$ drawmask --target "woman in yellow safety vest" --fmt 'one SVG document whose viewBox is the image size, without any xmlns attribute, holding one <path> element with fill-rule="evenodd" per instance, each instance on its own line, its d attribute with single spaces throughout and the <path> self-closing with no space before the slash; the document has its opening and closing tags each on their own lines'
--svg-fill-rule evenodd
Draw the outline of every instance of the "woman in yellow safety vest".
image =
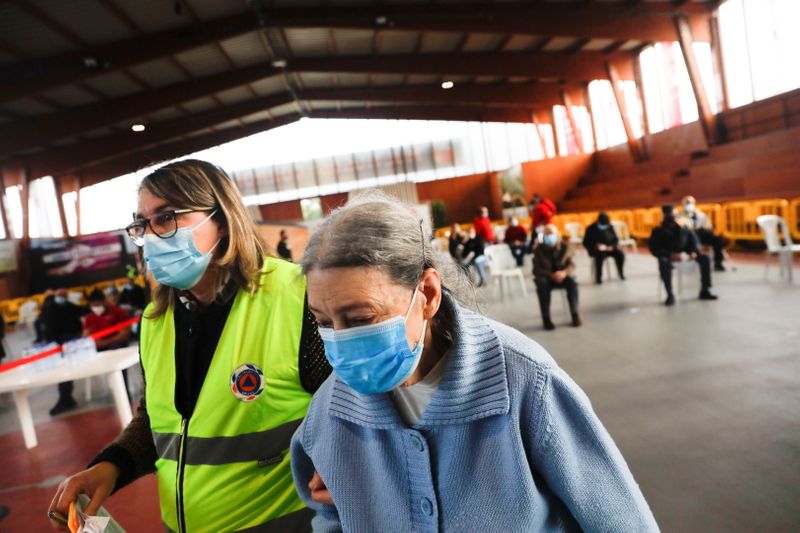
<svg viewBox="0 0 800 533">
<path fill-rule="evenodd" d="M 126 232 L 142 250 L 148 270 L 156 280 L 152 302 L 142 316 L 140 354 L 146 388 L 136 416 L 119 437 L 95 458 L 86 470 L 67 478 L 59 487 L 49 509 L 65 513 L 80 492 L 92 498 L 86 514 L 94 514 L 108 495 L 151 471 L 157 474 L 162 521 L 168 531 L 309 531 L 311 515 L 294 491 L 288 452 L 291 436 L 305 415 L 312 394 L 331 372 L 314 321 L 306 302 L 306 283 L 297 266 L 270 256 L 231 178 L 221 169 L 204 161 L 188 160 L 164 165 L 143 179 L 139 189 L 138 209 Z"/>
</svg>

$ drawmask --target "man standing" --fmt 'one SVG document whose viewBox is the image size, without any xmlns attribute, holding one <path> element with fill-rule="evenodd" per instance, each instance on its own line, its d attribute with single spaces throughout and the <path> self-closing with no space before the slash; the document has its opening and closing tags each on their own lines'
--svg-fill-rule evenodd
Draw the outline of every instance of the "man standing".
<svg viewBox="0 0 800 533">
<path fill-rule="evenodd" d="M 291 246 L 288 242 L 288 232 L 284 229 L 280 229 L 280 238 L 279 242 L 277 246 L 277 251 L 280 257 L 290 262 L 294 261 L 293 260 Z"/>
<path fill-rule="evenodd" d="M 624 252 L 618 248 L 619 240 L 607 214 L 605 213 L 600 213 L 596 221 L 589 225 L 584 234 L 583 245 L 585 249 L 594 260 L 595 274 L 595 279 L 597 284 L 602 284 L 602 269 L 606 258 L 610 256 L 614 258 L 619 276 L 621 280 L 625 279 L 623 269 L 625 258 Z"/>
<path fill-rule="evenodd" d="M 705 300 L 716 300 L 717 296 L 710 293 L 711 281 L 711 271 L 709 258 L 700 252 L 696 237 L 690 229 L 679 224 L 675 217 L 673 205 L 662 205 L 663 219 L 661 226 L 655 227 L 652 232 L 649 241 L 650 252 L 658 259 L 660 275 L 668 296 L 664 304 L 671 307 L 675 302 L 672 287 L 672 276 L 673 262 L 692 260 L 696 261 L 700 267 L 701 279 L 701 290 L 698 299 Z"/>
<path fill-rule="evenodd" d="M 489 209 L 485 206 L 481 206 L 477 211 L 477 213 L 473 220 L 473 224 L 475 231 L 483 240 L 487 245 L 491 245 L 495 243 L 496 239 L 489 215 Z"/>
<path fill-rule="evenodd" d="M 548 225 L 544 227 L 543 244 L 534 248 L 533 269 L 543 324 L 545 330 L 554 330 L 555 326 L 550 317 L 550 294 L 553 289 L 566 289 L 572 320 L 572 326 L 577 327 L 582 324 L 578 311 L 578 290 L 576 281 L 570 275 L 574 270 L 575 266 L 572 260 L 572 251 L 568 244 L 562 241 L 558 229 L 553 225 Z"/>
<path fill-rule="evenodd" d="M 726 271 L 723 264 L 724 258 L 724 248 L 727 240 L 723 237 L 715 234 L 709 218 L 704 212 L 696 207 L 696 199 L 692 196 L 687 196 L 682 199 L 682 209 L 677 215 L 684 225 L 695 232 L 701 244 L 712 247 L 714 254 L 714 271 Z"/>
</svg>

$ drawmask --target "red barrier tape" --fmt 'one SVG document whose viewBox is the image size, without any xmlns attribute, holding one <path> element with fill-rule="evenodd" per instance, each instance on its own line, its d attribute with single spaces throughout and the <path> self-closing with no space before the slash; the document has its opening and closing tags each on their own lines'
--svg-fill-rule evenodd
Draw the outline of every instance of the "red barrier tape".
<svg viewBox="0 0 800 533">
<path fill-rule="evenodd" d="M 36 354 L 7 363 L 0 365 L 0 372 L 4 372 L 23 365 L 37 361 L 56 354 L 61 353 L 63 349 L 63 345 L 58 345 Z M 106 337 L 130 326 L 140 321 L 140 317 L 136 317 L 95 332 L 87 336 L 95 340 Z"/>
</svg>

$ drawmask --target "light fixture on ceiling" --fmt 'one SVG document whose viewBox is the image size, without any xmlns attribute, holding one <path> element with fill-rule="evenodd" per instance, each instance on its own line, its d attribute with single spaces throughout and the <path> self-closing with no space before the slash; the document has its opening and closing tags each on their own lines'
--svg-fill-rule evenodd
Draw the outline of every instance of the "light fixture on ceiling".
<svg viewBox="0 0 800 533">
<path fill-rule="evenodd" d="M 385 16 L 376 16 L 375 21 L 376 25 L 381 26 L 386 26 L 388 22 L 388 18 Z"/>
<path fill-rule="evenodd" d="M 454 87 L 454 83 L 453 82 L 448 80 L 449 81 L 443 81 L 441 85 L 442 89 L 450 89 Z"/>
<path fill-rule="evenodd" d="M 285 68 L 287 65 L 287 61 L 282 59 L 276 59 L 271 62 L 272 66 L 275 68 Z"/>
<path fill-rule="evenodd" d="M 142 132 L 146 129 L 144 124 L 133 124 L 130 129 L 134 132 Z"/>
</svg>

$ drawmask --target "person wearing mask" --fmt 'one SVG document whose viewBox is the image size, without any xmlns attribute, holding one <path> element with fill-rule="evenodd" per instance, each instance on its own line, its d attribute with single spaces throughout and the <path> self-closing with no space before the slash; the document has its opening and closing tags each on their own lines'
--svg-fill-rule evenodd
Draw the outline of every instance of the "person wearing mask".
<svg viewBox="0 0 800 533">
<path fill-rule="evenodd" d="M 125 310 L 114 304 L 112 299 L 107 296 L 101 291 L 96 289 L 90 295 L 88 299 L 90 312 L 84 319 L 84 335 L 87 336 L 129 320 L 130 316 Z M 117 349 L 127 346 L 130 338 L 130 328 L 128 327 L 102 338 L 94 339 L 98 351 Z"/>
<path fill-rule="evenodd" d="M 290 262 L 294 261 L 293 260 L 292 255 L 291 246 L 288 241 L 288 232 L 284 229 L 280 229 L 280 235 L 279 242 L 277 246 L 277 251 L 279 256 L 284 259 Z"/>
<path fill-rule="evenodd" d="M 138 316 L 145 307 L 146 303 L 146 294 L 144 288 L 139 285 L 135 282 L 135 270 L 129 276 L 119 295 L 118 301 L 118 305 L 132 316 Z"/>
<path fill-rule="evenodd" d="M 496 242 L 495 234 L 489 216 L 489 209 L 485 206 L 481 206 L 477 211 L 477 213 L 473 220 L 473 226 L 477 234 L 482 238 L 485 243 L 492 244 Z"/>
<path fill-rule="evenodd" d="M 486 268 L 488 261 L 485 255 L 485 242 L 482 236 L 478 234 L 474 228 L 469 233 L 468 239 L 464 245 L 462 253 L 463 255 L 463 264 L 467 267 L 474 267 L 479 279 L 477 287 L 482 287 L 486 282 Z"/>
<path fill-rule="evenodd" d="M 504 242 L 508 245 L 515 259 L 518 266 L 523 266 L 523 261 L 526 250 L 527 230 L 521 225 L 516 217 L 511 217 L 505 232 Z"/>
<path fill-rule="evenodd" d="M 716 300 L 718 297 L 710 292 L 711 284 L 711 270 L 709 258 L 699 250 L 697 238 L 689 228 L 684 226 L 676 219 L 673 206 L 670 204 L 662 206 L 663 219 L 662 224 L 653 229 L 649 241 L 649 247 L 651 252 L 658 260 L 660 276 L 667 293 L 667 298 L 664 303 L 668 306 L 674 305 L 675 299 L 672 290 L 672 276 L 673 262 L 679 262 L 692 259 L 698 263 L 701 276 L 701 288 L 699 296 L 699 300 Z"/>
<path fill-rule="evenodd" d="M 80 337 L 82 332 L 82 325 L 81 318 L 85 310 L 69 301 L 67 297 L 67 289 L 60 288 L 55 291 L 53 295 L 45 298 L 40 315 L 41 322 L 40 327 L 43 341 L 48 343 L 52 342 L 62 344 Z M 55 416 L 77 408 L 78 404 L 73 396 L 74 385 L 72 381 L 58 383 L 59 397 L 57 403 L 50 409 L 49 414 Z"/>
<path fill-rule="evenodd" d="M 607 257 L 613 257 L 616 265 L 617 271 L 621 280 L 625 279 L 623 270 L 625 258 L 624 252 L 618 248 L 619 239 L 606 213 L 600 213 L 596 221 L 588 226 L 585 232 L 583 242 L 583 247 L 593 259 L 596 284 L 602 284 L 602 271 L 603 265 Z"/>
<path fill-rule="evenodd" d="M 296 265 L 270 257 L 232 179 L 223 170 L 207 162 L 189 159 L 164 165 L 145 177 L 139 187 L 137 212 L 127 231 L 135 244 L 142 247 L 147 269 L 157 283 L 142 319 L 140 351 L 145 387 L 137 414 L 114 443 L 105 448 L 84 471 L 68 477 L 57 489 L 49 510 L 64 513 L 82 491 L 91 498 L 85 512 L 93 516 L 108 495 L 147 473 L 157 473 L 162 519 L 167 530 L 178 532 L 232 531 L 308 531 L 311 515 L 295 492 L 287 450 L 291 435 L 304 417 L 312 395 L 330 372 L 316 326 L 306 304 L 306 282 Z"/>
<path fill-rule="evenodd" d="M 573 327 L 579 327 L 582 323 L 578 311 L 578 290 L 577 283 L 571 275 L 575 267 L 572 257 L 574 253 L 568 243 L 564 243 L 556 226 L 550 224 L 544 227 L 543 244 L 535 248 L 533 260 L 533 270 L 544 330 L 554 330 L 555 326 L 551 319 L 550 311 L 551 293 L 553 289 L 562 289 L 566 291 L 571 315 L 571 323 Z"/>
<path fill-rule="evenodd" d="M 682 199 L 681 208 L 677 215 L 682 224 L 693 231 L 702 245 L 710 246 L 713 250 L 714 264 L 714 270 L 720 272 L 725 271 L 724 262 L 724 248 L 727 243 L 725 238 L 714 233 L 713 227 L 708 216 L 696 206 L 696 199 L 692 196 L 687 196 Z"/>
<path fill-rule="evenodd" d="M 302 499 L 315 511 L 314 531 L 473 531 L 496 532 L 541 531 L 609 531 L 650 533 L 659 528 L 629 468 L 583 392 L 540 345 L 515 330 L 472 311 L 463 303 L 464 277 L 452 263 L 434 255 L 415 215 L 404 205 L 383 195 L 360 198 L 332 213 L 310 238 L 302 264 L 308 279 L 309 305 L 317 318 L 326 353 L 335 371 L 317 392 L 305 420 L 294 434 L 290 451 L 295 482 Z M 320 502 L 325 485 L 330 502 Z"/>
</svg>

